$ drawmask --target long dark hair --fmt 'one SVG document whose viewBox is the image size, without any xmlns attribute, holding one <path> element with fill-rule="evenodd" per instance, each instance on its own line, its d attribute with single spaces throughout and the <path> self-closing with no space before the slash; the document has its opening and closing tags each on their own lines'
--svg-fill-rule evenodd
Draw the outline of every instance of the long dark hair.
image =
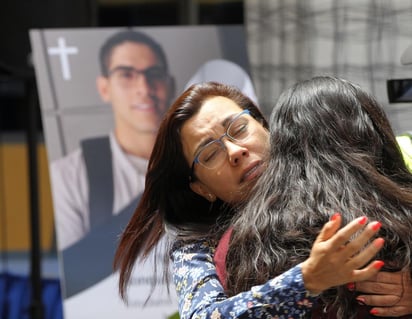
<svg viewBox="0 0 412 319">
<path fill-rule="evenodd" d="M 161 124 L 149 162 L 145 183 L 145 189 L 139 204 L 135 212 L 121 236 L 114 262 L 114 268 L 120 271 L 119 288 L 121 296 L 125 300 L 127 287 L 135 261 L 140 258 L 144 259 L 156 246 L 165 232 L 165 227 L 173 228 L 178 239 L 190 240 L 202 236 L 208 236 L 213 226 L 227 218 L 231 217 L 232 210 L 223 202 L 217 199 L 213 204 L 192 191 L 189 186 L 190 166 L 184 156 L 180 133 L 183 124 L 198 112 L 207 99 L 217 96 L 222 96 L 232 100 L 241 108 L 250 110 L 251 115 L 267 128 L 267 123 L 262 114 L 253 102 L 234 87 L 214 82 L 192 85 L 177 99 L 168 111 Z"/>
<path fill-rule="evenodd" d="M 268 168 L 257 183 L 250 201 L 235 217 L 233 234 L 227 258 L 228 279 L 227 283 L 229 294 L 237 294 L 278 275 L 308 258 L 313 243 L 319 231 L 334 212 L 341 212 L 345 223 L 359 216 L 366 215 L 372 220 L 380 220 L 383 225 L 379 235 L 385 237 L 385 244 L 378 258 L 383 258 L 387 270 L 411 269 L 412 229 L 412 177 L 404 163 L 393 132 L 383 109 L 372 97 L 356 85 L 344 80 L 326 76 L 311 79 L 297 84 L 281 95 L 272 113 L 270 121 L 270 137 L 271 151 Z M 354 297 L 347 289 L 341 288 L 323 293 L 326 304 L 336 303 L 339 318 L 354 318 L 358 306 Z"/>
</svg>

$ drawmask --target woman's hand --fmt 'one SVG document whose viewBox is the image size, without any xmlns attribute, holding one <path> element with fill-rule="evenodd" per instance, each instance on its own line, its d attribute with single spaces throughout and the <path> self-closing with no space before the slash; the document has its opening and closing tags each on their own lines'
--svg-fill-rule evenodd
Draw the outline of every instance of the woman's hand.
<svg viewBox="0 0 412 319">
<path fill-rule="evenodd" d="M 381 224 L 378 222 L 371 222 L 365 227 L 367 221 L 367 217 L 361 217 L 356 219 L 338 231 L 341 224 L 341 218 L 340 214 L 335 214 L 328 223 L 327 222 L 317 237 L 311 251 L 309 258 L 301 264 L 305 288 L 311 293 L 315 294 L 332 287 L 337 286 L 351 282 L 365 280 L 372 276 L 377 274 L 380 269 L 383 265 L 383 261 L 370 261 L 382 247 L 384 243 L 383 238 L 377 238 L 365 247 L 368 242 L 377 232 L 380 228 Z M 366 267 L 363 266 L 369 263 Z"/>
<path fill-rule="evenodd" d="M 398 317 L 412 314 L 412 283 L 409 269 L 404 271 L 389 273 L 391 272 L 381 272 L 365 281 L 361 282 L 356 282 L 355 287 L 356 291 L 365 293 L 368 295 L 359 295 L 357 299 L 359 303 L 368 305 L 374 307 L 370 310 L 375 316 L 382 317 Z"/>
</svg>

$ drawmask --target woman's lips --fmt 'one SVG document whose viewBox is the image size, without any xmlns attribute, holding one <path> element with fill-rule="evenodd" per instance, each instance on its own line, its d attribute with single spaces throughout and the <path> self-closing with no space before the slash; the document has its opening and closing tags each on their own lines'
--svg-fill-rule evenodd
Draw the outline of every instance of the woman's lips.
<svg viewBox="0 0 412 319">
<path fill-rule="evenodd" d="M 241 183 L 247 181 L 249 181 L 261 175 L 262 171 L 262 163 L 261 161 L 257 161 L 248 166 L 245 170 L 241 178 Z"/>
</svg>

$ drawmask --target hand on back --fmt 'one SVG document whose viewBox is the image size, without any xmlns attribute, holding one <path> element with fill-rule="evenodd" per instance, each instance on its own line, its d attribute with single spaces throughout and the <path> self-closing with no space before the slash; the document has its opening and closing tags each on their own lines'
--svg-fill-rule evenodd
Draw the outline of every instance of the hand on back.
<svg viewBox="0 0 412 319">
<path fill-rule="evenodd" d="M 339 229 L 342 221 L 340 214 L 335 214 L 329 222 L 325 224 L 315 241 L 308 259 L 301 264 L 303 277 L 306 289 L 310 292 L 316 294 L 333 287 L 356 281 L 361 281 L 377 274 L 383 265 L 382 261 L 371 261 L 378 251 L 382 248 L 384 241 L 382 238 L 376 238 L 372 242 L 368 243 L 380 228 L 381 224 L 375 221 L 366 225 L 367 221 L 367 217 L 360 217 L 351 222 L 343 228 Z"/>
</svg>

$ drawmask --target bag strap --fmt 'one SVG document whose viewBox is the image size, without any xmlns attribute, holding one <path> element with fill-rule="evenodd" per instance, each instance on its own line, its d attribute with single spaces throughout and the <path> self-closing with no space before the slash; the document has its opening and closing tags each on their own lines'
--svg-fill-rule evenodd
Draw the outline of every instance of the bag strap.
<svg viewBox="0 0 412 319">
<path fill-rule="evenodd" d="M 86 166 L 87 175 L 89 186 L 89 192 L 90 230 L 103 223 L 113 215 L 114 187 L 112 161 L 112 155 L 110 145 L 110 140 L 108 136 L 92 138 L 81 141 L 81 146 Z"/>
<path fill-rule="evenodd" d="M 68 298 L 96 284 L 113 273 L 112 265 L 115 253 L 117 248 L 119 237 L 133 214 L 140 200 L 141 194 L 134 198 L 119 214 L 110 216 L 106 223 L 100 225 L 95 227 L 84 237 L 73 245 L 62 251 L 63 266 L 65 283 L 64 284 L 65 297 Z"/>
</svg>

